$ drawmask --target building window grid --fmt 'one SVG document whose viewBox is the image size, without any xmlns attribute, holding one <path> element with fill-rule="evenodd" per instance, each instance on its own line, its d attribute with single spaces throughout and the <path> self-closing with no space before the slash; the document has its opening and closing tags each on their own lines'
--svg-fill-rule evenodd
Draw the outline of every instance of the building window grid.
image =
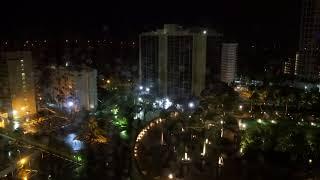
<svg viewBox="0 0 320 180">
<path fill-rule="evenodd" d="M 158 38 L 153 36 L 147 36 L 141 38 L 141 46 L 143 46 L 141 54 L 142 56 L 142 82 L 145 82 L 147 86 L 153 86 L 153 83 L 157 80 L 158 74 L 158 48 Z"/>
<path fill-rule="evenodd" d="M 192 36 L 172 36 L 168 38 L 168 83 L 169 87 L 168 92 L 169 95 L 175 95 L 182 96 L 186 95 L 190 93 L 191 85 L 191 77 L 190 75 L 192 71 Z"/>
</svg>

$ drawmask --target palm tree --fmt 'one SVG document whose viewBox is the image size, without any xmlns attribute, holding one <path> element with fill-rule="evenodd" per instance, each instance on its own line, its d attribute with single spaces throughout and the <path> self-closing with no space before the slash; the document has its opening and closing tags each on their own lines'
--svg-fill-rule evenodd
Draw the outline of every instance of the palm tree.
<svg viewBox="0 0 320 180">
<path fill-rule="evenodd" d="M 87 123 L 83 125 L 82 129 L 80 133 L 77 137 L 77 139 L 82 140 L 91 144 L 98 143 L 106 143 L 108 142 L 108 138 L 106 137 L 105 133 L 98 125 L 98 123 L 95 117 L 91 116 L 93 117 L 90 117 Z"/>
<path fill-rule="evenodd" d="M 285 114 L 287 114 L 288 110 L 288 104 L 292 103 L 296 99 L 295 90 L 292 88 L 288 87 L 284 87 L 280 89 L 281 100 L 281 104 L 285 106 Z"/>
<path fill-rule="evenodd" d="M 258 103 L 260 99 L 260 96 L 259 95 L 255 90 L 250 97 L 249 99 L 250 101 L 250 109 L 251 113 L 253 109 L 253 104 L 256 104 L 254 105 L 258 104 Z"/>
</svg>

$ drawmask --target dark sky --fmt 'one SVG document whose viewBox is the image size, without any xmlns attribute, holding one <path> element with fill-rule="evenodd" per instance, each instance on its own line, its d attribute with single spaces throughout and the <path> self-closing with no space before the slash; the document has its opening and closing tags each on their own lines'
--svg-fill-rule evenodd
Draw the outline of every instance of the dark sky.
<svg viewBox="0 0 320 180">
<path fill-rule="evenodd" d="M 92 37 L 99 36 L 103 33 L 120 39 L 133 38 L 137 37 L 138 32 L 145 31 L 159 27 L 164 23 L 177 23 L 185 25 L 199 25 L 203 26 L 214 27 L 225 33 L 228 38 L 239 40 L 261 40 L 280 39 L 284 41 L 294 41 L 298 38 L 300 6 L 299 0 L 232 0 L 192 1 L 141 1 L 135 0 L 127 1 L 71 1 L 65 2 L 51 1 L 51 3 L 44 1 L 30 1 L 11 2 L 10 4 L 2 4 L 0 9 L 1 21 L 0 37 L 4 38 L 16 38 L 16 39 L 28 37 L 50 37 L 75 35 Z M 108 32 L 103 32 L 103 26 L 106 31 Z"/>
</svg>

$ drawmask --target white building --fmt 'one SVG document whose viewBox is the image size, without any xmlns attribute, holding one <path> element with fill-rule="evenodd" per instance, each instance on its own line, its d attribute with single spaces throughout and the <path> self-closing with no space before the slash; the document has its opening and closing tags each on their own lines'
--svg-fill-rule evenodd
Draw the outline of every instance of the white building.
<svg viewBox="0 0 320 180">
<path fill-rule="evenodd" d="M 79 106 L 87 110 L 92 110 L 96 108 L 97 106 L 97 70 L 88 68 L 84 68 L 86 69 L 82 69 L 79 71 L 73 71 L 73 75 L 75 87 L 75 95 L 79 100 Z"/>
<path fill-rule="evenodd" d="M 58 67 L 52 66 L 53 71 L 51 79 L 51 84 L 46 93 L 49 93 L 57 104 L 61 107 L 64 107 L 72 109 L 77 110 L 77 111 L 83 109 L 88 110 L 92 110 L 96 109 L 97 105 L 97 70 L 84 66 L 79 67 L 81 68 L 65 67 L 61 67 L 63 66 Z"/>
<path fill-rule="evenodd" d="M 235 80 L 237 68 L 238 48 L 238 43 L 224 43 L 222 44 L 221 61 L 221 81 L 226 83 L 230 83 Z"/>
</svg>

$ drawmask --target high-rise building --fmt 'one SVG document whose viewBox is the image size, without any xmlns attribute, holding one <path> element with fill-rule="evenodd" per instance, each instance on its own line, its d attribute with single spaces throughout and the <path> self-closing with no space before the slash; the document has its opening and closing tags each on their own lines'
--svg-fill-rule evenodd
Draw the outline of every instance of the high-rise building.
<svg viewBox="0 0 320 180">
<path fill-rule="evenodd" d="M 283 74 L 290 75 L 294 75 L 295 69 L 295 60 L 292 58 L 287 58 L 283 63 Z"/>
<path fill-rule="evenodd" d="M 33 68 L 32 53 L 29 51 L 13 51 L 11 52 L 5 52 L 1 54 L 2 70 L 1 68 L 2 78 L 2 82 L 5 86 L 4 90 L 5 94 L 2 98 L 3 100 L 5 109 L 11 113 L 15 119 L 16 118 L 22 117 L 27 115 L 36 113 L 35 90 L 34 85 Z M 7 67 L 7 71 L 6 69 L 5 65 Z"/>
<path fill-rule="evenodd" d="M 213 30 L 206 29 L 202 28 L 186 29 L 174 24 L 165 24 L 163 29 L 160 29 L 156 31 L 143 33 L 139 36 L 140 45 L 139 52 L 139 72 L 141 85 L 145 87 L 152 88 L 159 96 L 167 96 L 175 99 L 175 98 L 195 96 L 199 96 L 201 92 L 205 87 L 206 79 L 206 71 L 208 64 L 214 64 L 220 60 L 220 43 L 222 35 Z"/>
<path fill-rule="evenodd" d="M 319 78 L 320 68 L 320 48 L 319 44 L 320 40 L 320 0 L 303 0 L 302 3 L 301 25 L 300 32 L 300 37 L 299 50 L 296 61 L 295 74 L 298 75 L 310 78 Z"/>
<path fill-rule="evenodd" d="M 221 81 L 229 84 L 229 83 L 233 82 L 236 76 L 237 68 L 238 49 L 238 43 L 224 43 L 222 44 L 221 61 Z"/>
<path fill-rule="evenodd" d="M 10 112 L 12 111 L 11 102 L 11 97 L 9 87 L 8 67 L 8 66 L 6 61 L 7 60 L 1 57 L 2 54 L 0 54 L 0 92 L 0 115 L 3 116 L 8 116 L 8 112 Z"/>
</svg>

